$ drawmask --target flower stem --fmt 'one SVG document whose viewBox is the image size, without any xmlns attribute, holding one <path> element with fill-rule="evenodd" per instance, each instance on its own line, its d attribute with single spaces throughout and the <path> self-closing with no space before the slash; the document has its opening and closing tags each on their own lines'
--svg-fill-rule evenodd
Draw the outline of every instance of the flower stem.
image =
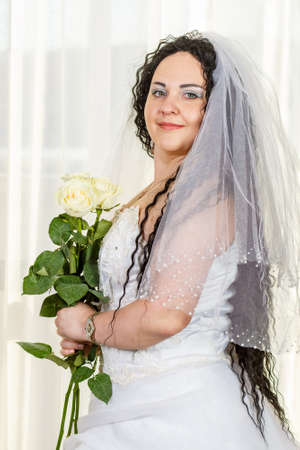
<svg viewBox="0 0 300 450">
<path fill-rule="evenodd" d="M 78 270 L 79 266 L 80 255 L 81 247 L 80 249 L 80 244 L 77 243 L 76 246 L 75 256 L 76 264 L 76 271 Z M 82 231 L 82 221 L 81 217 L 78 217 L 77 222 L 77 228 L 80 234 Z"/>
<path fill-rule="evenodd" d="M 101 208 L 97 208 L 96 211 L 96 215 L 97 213 L 96 219 L 94 225 L 95 230 L 96 228 L 96 227 L 99 221 L 102 211 L 102 209 Z"/>
<path fill-rule="evenodd" d="M 99 359 L 100 361 L 98 373 L 102 373 L 103 371 L 104 362 L 103 353 L 100 345 L 99 344 L 98 349 Z"/>
<path fill-rule="evenodd" d="M 68 430 L 67 435 L 66 437 L 70 436 L 71 432 L 72 432 L 72 428 L 74 420 L 74 416 L 76 401 L 76 387 L 77 383 L 75 383 L 73 388 L 72 403 L 72 407 L 70 417 L 69 426 Z"/>
<path fill-rule="evenodd" d="M 77 222 L 78 226 L 78 230 L 81 234 L 82 228 L 82 222 L 80 217 L 79 217 Z"/>
<path fill-rule="evenodd" d="M 70 263 L 69 270 L 70 274 L 73 274 L 77 272 L 77 257 L 76 250 L 74 246 L 73 245 L 70 249 Z"/>
<path fill-rule="evenodd" d="M 75 411 L 74 428 L 74 433 L 77 434 L 78 434 L 77 422 L 78 420 L 79 415 L 80 397 L 80 391 L 79 384 L 77 384 L 76 395 L 76 407 Z"/>
<path fill-rule="evenodd" d="M 60 445 L 63 437 L 65 420 L 66 419 L 66 415 L 68 404 L 69 399 L 72 388 L 74 383 L 73 380 L 72 375 L 71 377 L 67 392 L 66 392 L 63 410 L 62 419 L 60 429 L 60 431 L 56 447 L 56 450 L 58 450 L 60 449 Z"/>
</svg>

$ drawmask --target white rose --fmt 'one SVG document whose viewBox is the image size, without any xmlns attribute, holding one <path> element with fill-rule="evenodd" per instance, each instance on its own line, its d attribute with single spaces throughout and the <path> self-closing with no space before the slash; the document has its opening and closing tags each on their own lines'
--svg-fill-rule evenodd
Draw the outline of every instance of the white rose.
<svg viewBox="0 0 300 450">
<path fill-rule="evenodd" d="M 88 176 L 78 174 L 65 176 L 66 181 L 59 189 L 56 195 L 58 203 L 70 216 L 81 217 L 95 209 L 98 200 L 97 193 L 94 188 L 92 178 Z"/>
<path fill-rule="evenodd" d="M 106 176 L 101 178 L 93 178 L 93 182 L 95 190 L 97 197 L 97 206 L 103 209 L 109 209 L 113 207 L 116 202 L 114 198 L 122 192 L 120 186 L 113 184 Z"/>
</svg>

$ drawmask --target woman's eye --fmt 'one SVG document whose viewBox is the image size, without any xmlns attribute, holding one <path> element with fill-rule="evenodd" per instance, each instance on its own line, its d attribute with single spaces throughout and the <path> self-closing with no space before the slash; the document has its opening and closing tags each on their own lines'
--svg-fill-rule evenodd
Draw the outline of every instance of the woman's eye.
<svg viewBox="0 0 300 450">
<path fill-rule="evenodd" d="M 203 93 L 188 92 L 184 92 L 183 96 L 187 96 L 188 99 L 202 98 L 203 97 Z M 152 94 L 156 97 L 167 96 L 166 91 L 165 91 L 158 89 L 154 89 L 156 90 L 152 90 Z"/>
<path fill-rule="evenodd" d="M 192 99 L 195 98 L 202 98 L 203 95 L 199 93 L 200 94 L 197 94 L 193 92 L 185 92 L 185 95 L 189 96 L 187 97 Z"/>
<path fill-rule="evenodd" d="M 153 90 L 152 93 L 154 96 L 159 97 L 162 95 L 156 95 L 162 93 L 164 96 L 165 94 L 165 92 L 161 90 L 155 89 L 157 90 Z"/>
</svg>

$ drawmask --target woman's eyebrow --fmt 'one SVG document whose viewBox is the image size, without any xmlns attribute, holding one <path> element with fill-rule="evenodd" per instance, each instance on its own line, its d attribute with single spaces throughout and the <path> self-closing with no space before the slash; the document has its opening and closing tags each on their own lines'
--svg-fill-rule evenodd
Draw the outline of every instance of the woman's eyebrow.
<svg viewBox="0 0 300 450">
<path fill-rule="evenodd" d="M 179 87 L 181 88 L 192 87 L 197 87 L 203 89 L 202 86 L 199 85 L 194 83 L 189 83 L 185 84 L 181 84 Z M 151 84 L 157 84 L 163 86 L 161 87 L 166 87 L 166 84 L 162 82 L 158 81 L 156 81 Z"/>
</svg>

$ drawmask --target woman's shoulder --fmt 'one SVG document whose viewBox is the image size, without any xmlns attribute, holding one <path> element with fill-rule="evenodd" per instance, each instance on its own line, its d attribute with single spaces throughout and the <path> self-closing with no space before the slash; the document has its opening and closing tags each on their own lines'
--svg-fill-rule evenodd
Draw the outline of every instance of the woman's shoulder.
<svg viewBox="0 0 300 450">
<path fill-rule="evenodd" d="M 117 210 L 115 212 L 113 219 L 119 215 L 122 211 L 128 208 L 132 208 L 134 207 L 141 206 L 143 199 L 148 192 L 150 187 L 151 187 L 152 183 L 151 184 L 145 187 L 132 198 L 127 202 L 121 205 L 121 207 Z"/>
</svg>

